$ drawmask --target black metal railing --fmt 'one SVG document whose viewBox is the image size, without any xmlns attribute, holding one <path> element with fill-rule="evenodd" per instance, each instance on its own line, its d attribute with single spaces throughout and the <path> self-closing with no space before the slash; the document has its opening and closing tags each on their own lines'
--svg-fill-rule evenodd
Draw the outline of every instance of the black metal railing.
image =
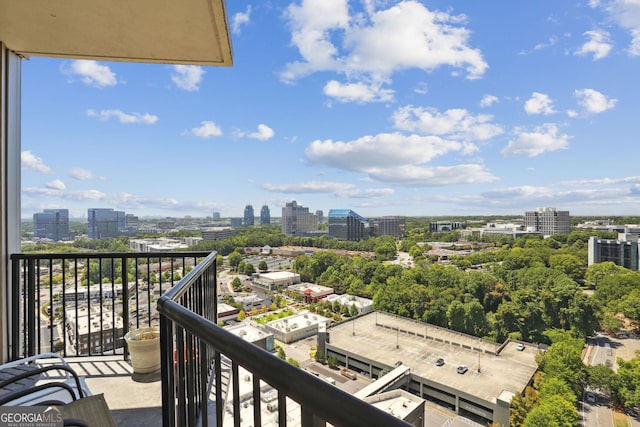
<svg viewBox="0 0 640 427">
<path fill-rule="evenodd" d="M 11 254 L 12 271 L 11 294 L 11 329 L 7 358 L 11 360 L 53 351 L 69 356 L 87 356 L 121 354 L 127 358 L 127 350 L 123 337 L 131 329 L 160 324 L 156 307 L 156 300 L 207 256 L 210 252 L 172 252 L 168 253 L 49 253 Z"/>
<path fill-rule="evenodd" d="M 223 425 L 225 411 L 230 414 L 234 426 L 247 425 L 262 426 L 263 422 L 261 402 L 266 388 L 277 394 L 277 400 L 268 409 L 277 412 L 277 425 L 285 426 L 294 406 L 299 406 L 298 418 L 302 427 L 324 426 L 328 422 L 335 426 L 408 426 L 405 422 L 351 395 L 229 332 L 216 324 L 216 254 L 212 253 L 159 300 L 158 309 L 160 313 L 163 426 Z M 252 378 L 252 421 L 241 418 L 240 387 L 240 367 L 250 373 Z M 229 392 L 234 399 L 226 399 Z M 229 405 L 225 404 L 230 400 L 234 402 Z"/>
</svg>

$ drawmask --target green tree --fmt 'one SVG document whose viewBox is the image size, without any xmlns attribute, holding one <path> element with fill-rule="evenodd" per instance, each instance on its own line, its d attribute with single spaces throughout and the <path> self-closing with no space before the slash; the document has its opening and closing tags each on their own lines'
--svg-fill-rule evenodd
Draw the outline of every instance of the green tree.
<svg viewBox="0 0 640 427">
<path fill-rule="evenodd" d="M 574 405 L 570 402 L 558 395 L 554 395 L 542 401 L 540 405 L 532 409 L 525 420 L 524 427 L 548 427 L 552 426 L 563 427 L 574 427 L 578 425 L 579 415 Z"/>
<path fill-rule="evenodd" d="M 231 281 L 232 288 L 234 292 L 238 292 L 242 291 L 243 287 L 241 280 L 237 277 L 233 277 L 235 278 Z"/>
<path fill-rule="evenodd" d="M 327 360 L 328 366 L 332 369 L 336 369 L 338 366 L 338 361 L 336 357 L 332 356 L 330 356 Z"/>
<path fill-rule="evenodd" d="M 587 366 L 587 382 L 590 387 L 607 392 L 613 391 L 616 374 L 610 367 L 602 364 L 594 365 Z"/>
<path fill-rule="evenodd" d="M 244 274 L 248 276 L 250 276 L 254 274 L 256 272 L 255 269 L 254 265 L 250 263 L 246 263 L 244 269 Z"/>
<path fill-rule="evenodd" d="M 277 357 L 283 360 L 286 360 L 286 354 L 283 348 L 278 346 Z"/>
<path fill-rule="evenodd" d="M 268 270 L 268 266 L 265 260 L 261 260 L 258 265 L 258 269 L 260 272 L 264 272 Z"/>
<path fill-rule="evenodd" d="M 358 310 L 355 304 L 351 304 L 349 309 L 349 313 L 350 317 L 354 317 L 358 315 Z"/>
<path fill-rule="evenodd" d="M 232 269 L 237 269 L 237 268 L 239 264 L 242 259 L 242 255 L 241 255 L 237 252 L 233 252 L 228 255 L 227 260 L 229 264 Z"/>
<path fill-rule="evenodd" d="M 540 397 L 538 391 L 531 386 L 527 386 L 523 394 L 516 394 L 511 401 L 510 418 L 510 425 L 515 427 L 522 426 L 530 411 L 540 403 Z"/>
</svg>

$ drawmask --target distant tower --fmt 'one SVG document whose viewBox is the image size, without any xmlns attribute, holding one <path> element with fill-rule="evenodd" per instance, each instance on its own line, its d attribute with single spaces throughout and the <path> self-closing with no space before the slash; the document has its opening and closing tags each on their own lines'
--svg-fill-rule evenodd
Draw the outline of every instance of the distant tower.
<svg viewBox="0 0 640 427">
<path fill-rule="evenodd" d="M 35 237 L 51 239 L 56 241 L 69 239 L 69 214 L 68 209 L 45 209 L 42 213 L 33 213 L 34 235 Z"/>
<path fill-rule="evenodd" d="M 318 222 L 319 224 L 323 223 L 323 211 L 321 210 L 316 210 L 315 215 L 317 216 Z"/>
<path fill-rule="evenodd" d="M 220 220 L 220 213 L 216 211 L 214 211 L 213 214 L 213 220 L 218 221 Z"/>
<path fill-rule="evenodd" d="M 88 221 L 87 232 L 88 237 L 92 239 L 99 239 L 116 238 L 126 233 L 126 215 L 124 211 L 115 211 L 109 208 L 89 208 L 87 212 Z"/>
<path fill-rule="evenodd" d="M 309 208 L 299 205 L 295 201 L 285 203 L 287 204 L 282 209 L 282 231 L 286 236 L 303 235 L 306 233 L 316 231 L 318 228 L 318 219 L 316 215 L 309 212 Z"/>
<path fill-rule="evenodd" d="M 245 209 L 244 210 L 244 218 L 243 225 L 246 226 L 253 226 L 254 224 L 254 210 L 252 206 L 253 205 L 246 205 Z"/>
<path fill-rule="evenodd" d="M 260 218 L 260 224 L 263 225 L 269 225 L 271 221 L 270 218 L 270 210 L 268 206 L 267 205 L 263 205 L 261 209 Z"/>
</svg>

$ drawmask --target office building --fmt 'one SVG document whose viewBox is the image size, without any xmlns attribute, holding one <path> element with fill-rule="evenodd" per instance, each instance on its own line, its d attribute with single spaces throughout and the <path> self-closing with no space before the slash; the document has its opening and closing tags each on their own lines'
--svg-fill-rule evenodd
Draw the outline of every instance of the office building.
<svg viewBox="0 0 640 427">
<path fill-rule="evenodd" d="M 212 215 L 212 219 L 215 221 L 219 221 L 221 219 L 220 212 L 214 211 Z"/>
<path fill-rule="evenodd" d="M 34 237 L 50 239 L 56 241 L 65 240 L 69 240 L 69 214 L 68 209 L 46 209 L 41 213 L 34 213 L 33 217 Z"/>
<path fill-rule="evenodd" d="M 536 211 L 529 211 L 525 212 L 524 223 L 525 228 L 533 231 L 537 231 L 541 233 L 545 236 L 550 236 L 556 234 L 566 234 L 571 232 L 571 224 L 569 211 L 559 211 L 552 207 L 545 207 L 543 208 L 537 208 Z"/>
<path fill-rule="evenodd" d="M 639 235 L 635 233 L 619 233 L 618 240 L 606 239 L 599 239 L 596 237 L 590 237 L 588 244 L 588 265 L 605 262 L 612 262 L 620 266 L 637 272 L 640 268 Z"/>
<path fill-rule="evenodd" d="M 90 208 L 88 211 L 88 223 L 87 234 L 89 238 L 96 239 L 116 238 L 122 234 L 124 234 L 126 229 L 126 216 L 124 211 L 114 211 L 113 209 L 99 208 Z"/>
<path fill-rule="evenodd" d="M 243 225 L 246 226 L 254 226 L 254 210 L 252 205 L 246 205 L 244 210 L 244 214 Z"/>
<path fill-rule="evenodd" d="M 369 231 L 368 220 L 349 209 L 331 209 L 328 216 L 329 234 L 329 238 L 334 238 L 339 240 L 358 241 L 369 237 Z"/>
<path fill-rule="evenodd" d="M 230 218 L 230 225 L 233 227 L 239 227 L 243 225 L 243 218 L 239 218 L 238 217 L 234 218 Z"/>
<path fill-rule="evenodd" d="M 282 209 L 282 233 L 288 236 L 304 235 L 316 231 L 318 227 L 318 218 L 316 215 L 309 212 L 309 208 L 304 206 L 298 205 L 296 201 L 285 203 L 287 204 Z"/>
<path fill-rule="evenodd" d="M 201 230 L 203 240 L 206 241 L 216 240 L 223 239 L 235 236 L 237 232 L 233 228 L 229 227 L 212 227 Z"/>
<path fill-rule="evenodd" d="M 430 222 L 429 227 L 429 231 L 433 233 L 436 232 L 450 232 L 464 227 L 464 223 L 460 222 L 444 221 L 437 221 L 435 222 Z"/>
<path fill-rule="evenodd" d="M 324 219 L 324 215 L 322 210 L 316 210 L 315 214 L 317 217 L 318 223 L 321 224 L 323 223 Z"/>
<path fill-rule="evenodd" d="M 270 210 L 268 206 L 267 205 L 263 205 L 261 209 L 260 216 L 260 224 L 263 225 L 269 225 L 271 221 L 270 214 Z"/>
<path fill-rule="evenodd" d="M 370 225 L 372 229 L 372 234 L 377 237 L 382 236 L 391 236 L 399 240 L 404 235 L 405 227 L 405 218 L 397 216 L 383 216 L 385 217 L 374 218 L 370 219 Z"/>
</svg>

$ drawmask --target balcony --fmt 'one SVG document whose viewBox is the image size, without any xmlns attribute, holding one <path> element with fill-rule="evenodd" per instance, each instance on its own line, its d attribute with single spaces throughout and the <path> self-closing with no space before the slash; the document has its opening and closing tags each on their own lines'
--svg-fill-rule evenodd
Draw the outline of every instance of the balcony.
<svg viewBox="0 0 640 427">
<path fill-rule="evenodd" d="M 8 358 L 14 359 L 49 351 L 59 351 L 86 380 L 93 393 L 103 393 L 119 425 L 207 426 L 244 425 L 317 426 L 327 425 L 354 426 L 404 426 L 408 424 L 247 342 L 217 325 L 216 253 L 178 252 L 160 254 L 108 253 L 76 254 L 16 254 L 12 255 L 12 325 Z M 129 329 L 158 324 L 161 335 L 161 371 L 154 374 L 132 374 L 124 335 Z M 252 411 L 240 406 L 240 372 L 251 381 Z M 268 388 L 276 397 L 274 403 L 269 405 L 269 420 L 263 415 L 262 394 Z"/>
</svg>

